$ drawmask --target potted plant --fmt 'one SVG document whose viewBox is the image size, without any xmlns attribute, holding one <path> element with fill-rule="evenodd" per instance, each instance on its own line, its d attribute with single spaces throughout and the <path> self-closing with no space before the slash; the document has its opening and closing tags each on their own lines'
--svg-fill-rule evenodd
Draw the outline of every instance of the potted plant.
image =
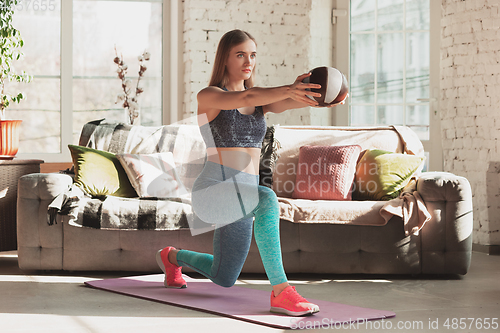
<svg viewBox="0 0 500 333">
<path fill-rule="evenodd" d="M 21 58 L 22 54 L 21 49 L 24 43 L 19 31 L 13 26 L 12 21 L 15 7 L 21 0 L 3 0 L 0 4 L 0 158 L 13 158 L 17 153 L 19 145 L 19 132 L 18 130 L 21 120 L 7 120 L 5 114 L 6 109 L 9 107 L 10 103 L 18 103 L 25 98 L 24 94 L 21 92 L 11 95 L 6 90 L 6 84 L 11 81 L 28 83 L 32 80 L 31 76 L 26 74 L 24 71 L 20 74 L 16 73 L 13 63 Z"/>
</svg>

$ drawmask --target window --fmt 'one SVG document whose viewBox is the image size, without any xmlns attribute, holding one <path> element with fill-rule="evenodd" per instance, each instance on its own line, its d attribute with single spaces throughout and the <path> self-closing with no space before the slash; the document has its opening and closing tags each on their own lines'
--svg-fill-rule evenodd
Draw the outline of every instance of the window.
<svg viewBox="0 0 500 333">
<path fill-rule="evenodd" d="M 164 24 L 164 18 L 171 20 L 178 8 L 176 4 L 168 4 L 168 8 L 163 8 L 163 0 L 127 0 L 123 1 L 109 0 L 75 0 L 71 1 L 51 0 L 23 0 L 17 7 L 14 16 L 14 23 L 22 35 L 25 42 L 23 49 L 25 56 L 15 67 L 33 75 L 33 81 L 20 87 L 12 84 L 12 89 L 19 88 L 26 93 L 27 99 L 9 109 L 7 114 L 10 118 L 23 120 L 18 158 L 39 158 L 49 162 L 70 162 L 67 144 L 77 144 L 83 124 L 91 120 L 106 118 L 127 122 L 127 116 L 120 103 L 115 104 L 117 94 L 123 91 L 117 73 L 117 66 L 113 61 L 116 50 L 128 66 L 127 77 L 136 85 L 139 68 L 138 58 L 146 49 L 152 56 L 146 64 L 147 69 L 140 82 L 145 91 L 139 96 L 140 114 L 140 124 L 155 126 L 163 124 L 163 116 L 176 119 L 164 111 L 163 100 L 170 96 L 163 83 L 164 73 L 170 73 L 175 81 L 176 75 L 172 71 L 173 66 L 163 67 L 163 59 L 169 60 L 170 54 L 164 58 L 165 42 L 169 48 L 171 40 L 163 35 L 165 29 L 170 32 L 169 38 L 179 32 Z M 170 101 L 167 106 L 171 107 L 176 105 Z"/>
<path fill-rule="evenodd" d="M 27 153 L 42 152 L 49 154 L 60 153 L 61 141 L 61 100 L 60 96 L 61 78 L 60 69 L 61 57 L 60 53 L 61 25 L 61 0 L 51 0 L 46 7 L 40 7 L 38 2 L 35 6 L 31 3 L 22 1 L 16 6 L 13 18 L 13 23 L 20 32 L 25 43 L 22 49 L 24 57 L 14 65 L 17 71 L 25 70 L 28 74 L 33 75 L 33 81 L 28 84 L 9 83 L 6 87 L 7 90 L 18 91 L 24 91 L 27 98 L 18 104 L 12 104 L 7 111 L 7 116 L 11 119 L 23 119 L 19 151 Z"/>
<path fill-rule="evenodd" d="M 131 79 L 134 87 L 137 81 L 139 68 L 138 58 L 146 49 L 152 54 L 151 59 L 146 62 L 147 69 L 140 82 L 144 89 L 144 93 L 140 94 L 138 98 L 140 106 L 140 123 L 144 125 L 162 125 L 162 119 L 162 74 L 162 51 L 162 3 L 146 1 L 100 1 L 78 0 L 73 2 L 73 123 L 74 143 L 78 138 L 83 124 L 89 121 L 102 118 L 116 119 L 128 122 L 128 117 L 120 103 L 115 104 L 117 94 L 124 91 L 121 87 L 121 81 L 117 76 L 117 66 L 113 61 L 117 53 L 119 57 L 123 56 L 124 63 L 128 65 L 127 78 Z"/>
<path fill-rule="evenodd" d="M 422 140 L 429 140 L 429 103 L 422 103 L 417 100 L 429 97 L 429 0 L 380 0 L 374 1 L 352 0 L 350 10 L 350 47 L 351 51 L 350 82 L 350 120 L 352 125 L 373 125 L 384 124 L 407 125 L 413 128 Z M 368 60 L 366 54 L 374 55 Z"/>
<path fill-rule="evenodd" d="M 432 169 L 440 171 L 442 162 L 440 142 L 437 99 L 439 91 L 439 15 L 432 14 L 433 10 L 440 13 L 439 3 L 436 10 L 430 8 L 437 5 L 429 0 L 337 0 L 337 9 L 347 9 L 349 14 L 345 20 L 339 19 L 336 27 L 337 31 L 336 58 L 336 64 L 339 69 L 349 74 L 350 92 L 347 109 L 343 109 L 348 115 L 345 121 L 352 126 L 405 125 L 411 128 L 423 142 L 425 150 L 430 154 L 430 160 L 434 160 Z M 431 63 L 431 58 L 437 60 Z"/>
</svg>

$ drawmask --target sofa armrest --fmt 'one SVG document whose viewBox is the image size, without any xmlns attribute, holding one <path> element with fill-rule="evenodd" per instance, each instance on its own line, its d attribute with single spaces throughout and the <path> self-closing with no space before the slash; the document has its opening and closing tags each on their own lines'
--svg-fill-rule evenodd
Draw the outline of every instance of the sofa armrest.
<svg viewBox="0 0 500 333">
<path fill-rule="evenodd" d="M 425 172 L 417 179 L 417 189 L 432 216 L 431 220 L 421 229 L 422 274 L 440 274 L 445 273 L 466 274 L 470 265 L 472 249 L 473 214 L 471 186 L 467 179 L 450 173 L 442 172 Z"/>
<path fill-rule="evenodd" d="M 70 187 L 73 182 L 71 175 L 51 173 L 52 174 L 35 173 L 20 177 L 18 184 L 17 220 L 18 261 L 20 269 L 53 269 L 57 270 L 62 269 L 63 237 L 62 234 L 62 223 L 49 226 L 47 222 L 47 212 L 48 206 L 53 200 L 57 196 Z"/>
</svg>

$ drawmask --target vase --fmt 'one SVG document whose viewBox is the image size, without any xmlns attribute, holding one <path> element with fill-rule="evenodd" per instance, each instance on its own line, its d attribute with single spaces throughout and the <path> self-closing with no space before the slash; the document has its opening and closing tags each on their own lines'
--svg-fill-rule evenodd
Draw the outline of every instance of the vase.
<svg viewBox="0 0 500 333">
<path fill-rule="evenodd" d="M 0 159 L 13 159 L 17 153 L 19 148 L 19 127 L 22 121 L 23 120 L 0 120 Z"/>
</svg>

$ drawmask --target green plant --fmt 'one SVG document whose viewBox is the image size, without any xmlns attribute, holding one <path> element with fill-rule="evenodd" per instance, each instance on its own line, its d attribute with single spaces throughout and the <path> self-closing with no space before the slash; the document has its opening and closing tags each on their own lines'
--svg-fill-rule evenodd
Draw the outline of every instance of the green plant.
<svg viewBox="0 0 500 333">
<path fill-rule="evenodd" d="M 12 21 L 15 7 L 21 0 L 2 0 L 0 3 L 0 85 L 0 120 L 5 119 L 5 109 L 10 106 L 10 102 L 18 103 L 26 97 L 22 92 L 12 95 L 6 93 L 5 88 L 7 83 L 12 81 L 29 83 L 33 77 L 23 71 L 20 75 L 16 73 L 13 63 L 18 60 L 23 56 L 22 49 L 24 42 L 19 31 L 13 26 Z"/>
</svg>

